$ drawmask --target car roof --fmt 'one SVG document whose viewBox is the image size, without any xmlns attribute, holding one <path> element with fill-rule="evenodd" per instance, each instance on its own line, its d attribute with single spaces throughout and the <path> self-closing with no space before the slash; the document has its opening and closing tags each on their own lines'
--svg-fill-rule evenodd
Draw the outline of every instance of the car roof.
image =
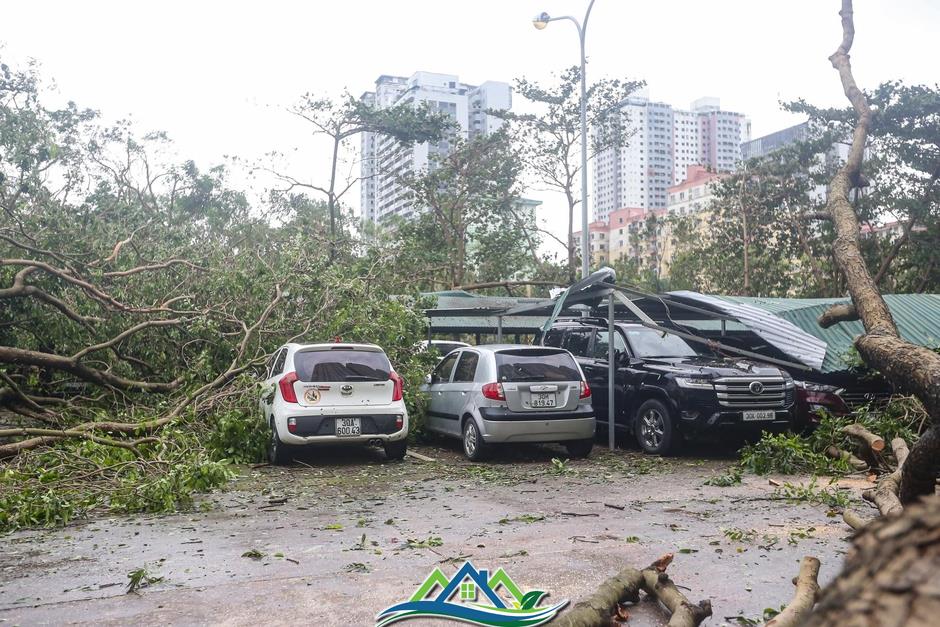
<svg viewBox="0 0 940 627">
<path fill-rule="evenodd" d="M 303 350 L 358 350 L 368 352 L 385 352 L 382 348 L 374 344 L 351 343 L 339 342 L 331 342 L 329 343 L 312 343 L 308 344 L 290 343 L 285 345 L 285 347 L 296 351 Z"/>
<path fill-rule="evenodd" d="M 548 347 L 539 345 L 519 344 L 487 344 L 468 347 L 467 348 L 474 349 L 478 349 L 487 352 L 495 353 L 510 350 L 547 350 L 563 350 L 556 347 Z M 456 349 L 455 350 L 466 350 L 466 348 Z"/>
</svg>

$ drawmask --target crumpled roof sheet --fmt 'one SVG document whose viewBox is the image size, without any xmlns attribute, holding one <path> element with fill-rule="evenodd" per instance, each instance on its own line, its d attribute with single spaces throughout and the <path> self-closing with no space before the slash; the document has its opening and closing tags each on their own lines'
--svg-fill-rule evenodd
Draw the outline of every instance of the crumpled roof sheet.
<svg viewBox="0 0 940 627">
<path fill-rule="evenodd" d="M 758 309 L 774 315 L 798 328 L 805 335 L 810 335 L 825 344 L 825 355 L 820 369 L 824 372 L 835 372 L 848 370 L 856 361 L 853 355 L 854 339 L 865 331 L 860 321 L 841 322 L 827 329 L 820 328 L 816 320 L 830 305 L 849 302 L 849 298 L 827 298 L 797 299 L 727 296 L 709 297 L 736 306 L 745 306 Z M 883 296 L 903 338 L 915 344 L 934 349 L 940 346 L 940 294 L 889 294 Z M 692 292 L 681 292 L 690 296 L 702 296 Z M 787 343 L 792 341 L 788 338 L 780 338 Z M 774 345 L 784 350 L 783 345 Z"/>
<path fill-rule="evenodd" d="M 806 332 L 791 322 L 763 308 L 759 304 L 739 301 L 736 297 L 712 296 L 690 291 L 673 291 L 668 294 L 691 303 L 695 302 L 710 306 L 727 315 L 734 317 L 749 329 L 793 359 L 817 370 L 822 369 L 827 350 L 827 342 Z"/>
</svg>

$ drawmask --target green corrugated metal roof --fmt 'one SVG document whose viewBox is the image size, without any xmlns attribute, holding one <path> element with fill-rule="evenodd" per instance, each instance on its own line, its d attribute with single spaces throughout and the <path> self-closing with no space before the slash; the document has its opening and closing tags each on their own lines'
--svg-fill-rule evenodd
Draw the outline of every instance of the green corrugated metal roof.
<svg viewBox="0 0 940 627">
<path fill-rule="evenodd" d="M 846 370 L 851 364 L 851 354 L 854 338 L 863 333 L 863 327 L 860 321 L 842 322 L 827 329 L 820 328 L 816 319 L 832 304 L 848 302 L 847 298 L 824 298 L 798 299 L 722 296 L 716 297 L 730 302 L 751 305 L 777 315 L 827 343 L 827 349 L 822 372 L 832 372 Z M 931 348 L 940 347 L 940 294 L 897 294 L 883 296 L 903 338 L 913 343 Z"/>
</svg>

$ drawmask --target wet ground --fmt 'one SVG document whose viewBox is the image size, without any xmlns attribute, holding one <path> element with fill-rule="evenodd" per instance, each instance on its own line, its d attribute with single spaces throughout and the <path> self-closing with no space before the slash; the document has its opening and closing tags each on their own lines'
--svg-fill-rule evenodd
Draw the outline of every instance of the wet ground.
<svg viewBox="0 0 940 627">
<path fill-rule="evenodd" d="M 745 476 L 742 485 L 723 487 L 704 485 L 705 479 L 728 471 L 733 459 L 703 459 L 694 455 L 662 460 L 631 451 L 608 452 L 598 446 L 591 459 L 557 463 L 563 449 L 538 446 L 499 453 L 489 464 L 471 464 L 462 458 L 456 446 L 420 446 L 413 449 L 436 460 L 384 463 L 378 450 L 343 450 L 309 456 L 290 468 L 245 468 L 228 490 L 206 497 L 197 512 L 168 516 L 95 519 L 61 529 L 20 532 L 0 538 L 0 624 L 253 624 L 373 625 L 376 612 L 411 596 L 434 566 L 450 574 L 468 558 L 479 568 L 503 568 L 521 588 L 550 591 L 547 601 L 578 600 L 624 566 L 645 567 L 664 553 L 676 553 L 669 572 L 692 601 L 710 598 L 715 612 L 707 625 L 750 624 L 734 618 L 759 619 L 765 607 L 778 607 L 790 600 L 800 557 L 813 554 L 822 560 L 821 584 L 834 576 L 841 566 L 848 529 L 826 506 L 783 501 L 765 477 Z M 630 626 L 665 625 L 666 614 L 652 602 L 631 608 Z M 129 573 L 141 568 L 160 580 L 133 594 L 125 594 Z M 779 481 L 808 482 L 808 477 L 778 477 Z M 445 624 L 415 620 L 403 624 Z"/>
</svg>

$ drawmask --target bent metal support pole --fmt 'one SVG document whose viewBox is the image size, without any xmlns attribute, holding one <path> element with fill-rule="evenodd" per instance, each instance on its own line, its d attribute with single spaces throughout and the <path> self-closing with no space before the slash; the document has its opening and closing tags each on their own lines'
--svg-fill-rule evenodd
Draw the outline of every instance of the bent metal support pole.
<svg viewBox="0 0 940 627">
<path fill-rule="evenodd" d="M 615 300 L 613 292 L 608 298 L 608 388 L 607 392 L 608 396 L 608 444 L 611 451 L 615 450 L 615 419 L 616 415 L 615 400 L 615 388 L 616 382 L 615 377 L 618 364 L 616 363 L 615 320 Z"/>
</svg>

